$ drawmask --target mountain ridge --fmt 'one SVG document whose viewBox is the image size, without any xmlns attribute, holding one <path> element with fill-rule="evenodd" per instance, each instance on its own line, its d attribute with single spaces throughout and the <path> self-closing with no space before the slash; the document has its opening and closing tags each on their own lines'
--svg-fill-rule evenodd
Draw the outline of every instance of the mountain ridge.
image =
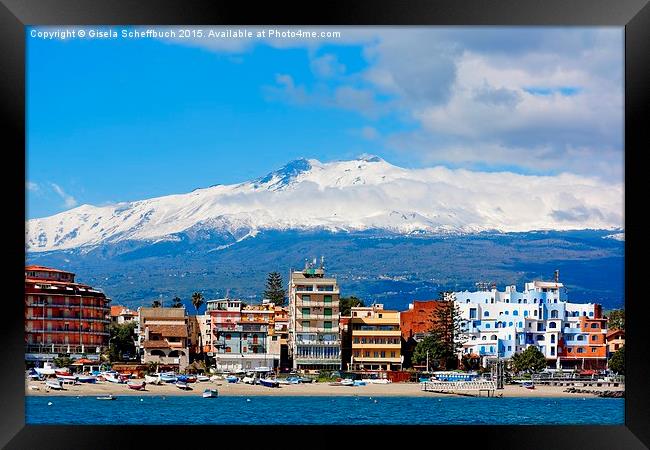
<svg viewBox="0 0 650 450">
<path fill-rule="evenodd" d="M 245 237 L 253 237 L 262 230 L 324 230 L 338 232 L 377 230 L 400 234 L 475 233 L 486 231 L 511 232 L 584 229 L 622 230 L 622 185 L 564 173 L 553 176 L 524 175 L 505 172 L 479 172 L 441 167 L 406 169 L 393 165 L 376 156 L 367 155 L 357 159 L 324 163 L 314 159 L 299 158 L 268 174 L 250 181 L 227 185 L 219 184 L 185 193 L 102 206 L 83 205 L 49 217 L 29 220 L 26 224 L 26 252 L 44 252 L 97 246 L 125 241 L 155 242 L 178 239 L 181 233 L 191 237 L 221 235 L 224 241 L 221 245 L 229 245 Z"/>
</svg>

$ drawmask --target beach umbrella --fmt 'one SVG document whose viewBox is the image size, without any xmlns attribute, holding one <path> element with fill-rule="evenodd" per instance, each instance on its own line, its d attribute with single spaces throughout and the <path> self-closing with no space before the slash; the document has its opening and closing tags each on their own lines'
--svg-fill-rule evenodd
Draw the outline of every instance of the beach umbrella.
<svg viewBox="0 0 650 450">
<path fill-rule="evenodd" d="M 93 362 L 94 361 L 85 358 L 81 358 L 70 365 L 79 366 L 86 364 L 92 364 Z"/>
</svg>

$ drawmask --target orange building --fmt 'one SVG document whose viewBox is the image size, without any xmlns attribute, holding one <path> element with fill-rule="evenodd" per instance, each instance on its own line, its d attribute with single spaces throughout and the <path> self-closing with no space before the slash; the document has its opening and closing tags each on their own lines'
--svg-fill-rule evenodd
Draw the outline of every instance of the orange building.
<svg viewBox="0 0 650 450">
<path fill-rule="evenodd" d="M 607 346 L 606 342 L 607 330 L 607 318 L 602 318 L 600 309 L 597 309 L 594 317 L 590 317 L 584 316 L 580 317 L 579 328 L 573 336 L 567 333 L 559 340 L 558 351 L 558 355 L 562 363 L 562 367 L 566 367 L 567 363 L 577 369 L 599 370 L 606 368 L 607 358 Z"/>
<path fill-rule="evenodd" d="M 608 354 L 610 356 L 625 345 L 625 331 L 620 329 L 615 329 L 610 331 L 609 331 L 606 338 L 608 350 Z"/>
<path fill-rule="evenodd" d="M 428 300 L 420 301 L 416 300 L 409 304 L 409 310 L 400 312 L 400 326 L 402 341 L 403 368 L 410 367 L 412 354 L 418 341 L 431 331 L 434 325 L 434 316 L 436 311 L 446 303 L 435 300 Z"/>
<path fill-rule="evenodd" d="M 109 333 L 109 299 L 102 291 L 84 284 L 76 283 L 74 273 L 41 266 L 25 266 L 25 331 L 26 361 L 49 360 L 61 354 L 74 356 L 84 354 L 87 359 L 98 360 L 101 353 L 108 345 Z"/>
</svg>

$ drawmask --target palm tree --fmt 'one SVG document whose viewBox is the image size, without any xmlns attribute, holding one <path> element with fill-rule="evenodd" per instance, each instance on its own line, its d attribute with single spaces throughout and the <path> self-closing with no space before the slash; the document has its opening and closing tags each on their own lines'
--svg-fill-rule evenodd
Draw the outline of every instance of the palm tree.
<svg viewBox="0 0 650 450">
<path fill-rule="evenodd" d="M 179 308 L 183 306 L 180 297 L 177 296 L 172 299 L 172 307 L 175 308 Z"/>
<path fill-rule="evenodd" d="M 199 292 L 194 292 L 192 295 L 191 300 L 196 310 L 196 314 L 198 317 L 198 311 L 200 307 L 204 304 L 204 299 L 203 295 Z M 202 334 L 200 328 L 199 329 L 199 353 L 201 356 L 201 360 L 202 358 L 203 349 L 202 342 Z"/>
<path fill-rule="evenodd" d="M 152 304 L 153 309 L 154 308 L 158 308 L 161 307 L 161 302 L 158 300 L 154 300 Z"/>
</svg>

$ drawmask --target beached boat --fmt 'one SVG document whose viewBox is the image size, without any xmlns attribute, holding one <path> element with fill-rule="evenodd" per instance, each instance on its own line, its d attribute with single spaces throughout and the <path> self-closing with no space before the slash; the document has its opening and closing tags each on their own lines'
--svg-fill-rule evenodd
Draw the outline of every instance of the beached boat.
<svg viewBox="0 0 650 450">
<path fill-rule="evenodd" d="M 353 383 L 354 386 L 365 386 L 366 384 L 366 382 L 362 380 L 354 380 Z"/>
<path fill-rule="evenodd" d="M 54 371 L 55 375 L 60 376 L 68 376 L 72 375 L 72 374 L 68 368 L 56 368 L 58 369 L 54 369 Z"/>
<path fill-rule="evenodd" d="M 186 378 L 188 383 L 195 383 L 197 381 L 197 377 L 194 375 L 187 375 Z"/>
<path fill-rule="evenodd" d="M 107 394 L 109 395 L 101 396 L 100 396 L 95 397 L 99 400 L 113 400 L 117 399 L 117 397 L 112 395 L 113 394 Z"/>
<path fill-rule="evenodd" d="M 123 384 L 124 382 L 125 381 L 121 380 L 119 376 L 115 373 L 105 372 L 102 376 L 106 382 L 107 381 L 113 383 Z"/>
<path fill-rule="evenodd" d="M 191 388 L 187 382 L 179 381 L 178 380 L 175 384 L 179 389 L 186 390 L 190 390 Z"/>
<path fill-rule="evenodd" d="M 340 385 L 345 386 L 353 386 L 355 385 L 354 380 L 350 379 L 343 379 L 342 381 L 341 379 Z"/>
<path fill-rule="evenodd" d="M 171 373 L 167 372 L 169 373 L 164 373 L 160 374 L 160 378 L 162 382 L 169 383 L 175 383 L 177 380 L 177 376 L 173 373 Z"/>
<path fill-rule="evenodd" d="M 220 375 L 214 375 L 209 378 L 209 381 L 213 382 L 220 381 L 224 379 L 224 377 Z"/>
<path fill-rule="evenodd" d="M 246 375 L 242 380 L 243 383 L 250 384 L 255 384 L 255 378 L 252 376 Z"/>
<path fill-rule="evenodd" d="M 77 379 L 78 382 L 83 383 L 96 383 L 97 379 L 96 377 L 92 376 L 78 376 Z"/>
<path fill-rule="evenodd" d="M 300 377 L 300 383 L 312 383 L 314 381 L 313 378 L 305 377 Z"/>
<path fill-rule="evenodd" d="M 291 382 L 287 380 L 289 379 L 283 378 L 279 378 L 275 380 L 282 385 L 287 385 L 291 384 Z"/>
<path fill-rule="evenodd" d="M 531 382 L 526 382 L 522 383 L 522 386 L 528 389 L 535 389 L 535 387 L 533 383 Z"/>
<path fill-rule="evenodd" d="M 153 384 L 158 385 L 162 383 L 161 378 L 160 380 L 160 375 L 145 375 L 144 379 L 147 384 Z"/>
<path fill-rule="evenodd" d="M 45 382 L 47 388 L 58 390 L 63 390 L 63 385 L 61 381 L 57 380 L 47 380 L 46 383 Z"/>
<path fill-rule="evenodd" d="M 78 377 L 79 376 L 73 375 L 59 375 L 57 374 L 56 378 L 62 381 L 73 381 L 71 382 L 77 381 Z"/>
<path fill-rule="evenodd" d="M 199 375 L 196 377 L 196 381 L 199 382 L 208 382 L 210 381 L 210 377 L 203 375 Z"/>
<path fill-rule="evenodd" d="M 226 377 L 226 379 L 228 382 L 229 383 L 235 383 L 239 382 L 239 378 L 233 375 L 229 375 L 231 376 Z"/>
<path fill-rule="evenodd" d="M 268 378 L 260 378 L 259 381 L 261 385 L 268 387 L 279 387 L 280 385 L 278 381 L 274 379 Z"/>
<path fill-rule="evenodd" d="M 44 376 L 48 376 L 55 375 L 55 370 L 52 368 L 36 368 L 34 369 L 39 375 Z"/>
<path fill-rule="evenodd" d="M 133 381 L 129 381 L 128 380 L 127 385 L 129 389 L 138 390 L 144 390 L 146 385 L 146 382 L 142 381 L 142 382 Z"/>
<path fill-rule="evenodd" d="M 392 382 L 388 379 L 382 378 L 377 378 L 375 379 L 365 379 L 361 380 L 369 384 L 388 384 Z"/>
<path fill-rule="evenodd" d="M 205 389 L 201 396 L 204 398 L 214 398 L 218 397 L 218 391 L 215 389 Z"/>
<path fill-rule="evenodd" d="M 300 382 L 300 377 L 294 376 L 290 377 L 289 377 L 286 379 L 288 383 L 293 384 L 299 384 Z"/>
</svg>

